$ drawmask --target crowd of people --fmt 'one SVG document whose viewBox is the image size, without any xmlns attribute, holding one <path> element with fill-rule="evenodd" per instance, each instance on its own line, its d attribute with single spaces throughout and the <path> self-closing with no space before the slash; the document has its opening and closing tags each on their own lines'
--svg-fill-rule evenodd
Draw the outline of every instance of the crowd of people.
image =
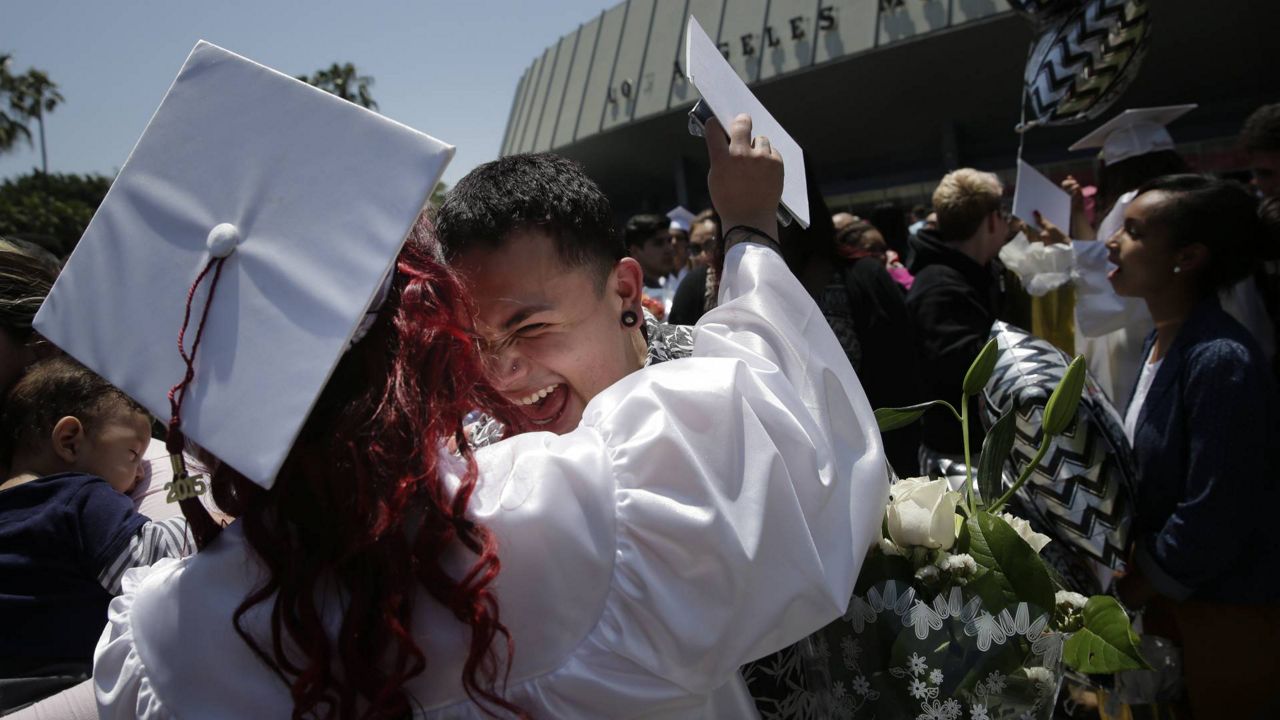
<svg viewBox="0 0 1280 720">
<path fill-rule="evenodd" d="M 964 167 L 939 178 L 930 207 L 833 214 L 809 176 L 810 226 L 776 224 L 783 170 L 779 156 L 742 116 L 725 132 L 707 131 L 712 208 L 634 215 L 617 232 L 611 203 L 577 164 L 551 153 L 507 156 L 472 170 L 414 227 L 367 327 L 340 359 L 276 476 L 265 484 L 194 448 L 188 465 L 207 465 L 210 492 L 191 505 L 160 501 L 174 468 L 145 408 L 36 333 L 32 321 L 57 279 L 61 260 L 17 240 L 0 247 L 0 673 L 0 712 L 22 708 L 27 717 L 186 717 L 615 716 L 750 717 L 770 692 L 744 682 L 741 667 L 790 646 L 845 612 L 862 557 L 877 536 L 891 479 L 937 473 L 939 460 L 961 457 L 963 432 L 949 415 L 925 413 L 921 424 L 880 436 L 870 409 L 958 399 L 966 372 L 999 319 L 1025 322 L 1027 300 L 998 258 L 1014 235 L 1074 248 L 1075 342 L 1122 420 L 1137 465 L 1131 552 L 1114 591 L 1145 625 L 1181 648 L 1185 717 L 1260 717 L 1274 708 L 1275 641 L 1280 641 L 1280 549 L 1268 517 L 1278 500 L 1280 288 L 1280 104 L 1259 108 L 1241 132 L 1255 178 L 1252 187 L 1194 172 L 1155 126 L 1121 156 L 1103 150 L 1092 218 L 1080 182 L 1062 180 L 1074 203 L 1070 227 L 1010 215 L 1007 189 L 994 174 Z M 967 436 L 978 447 L 984 431 L 976 396 Z"/>
<path fill-rule="evenodd" d="M 1114 132 L 1124 151 L 1099 154 L 1098 187 L 1085 188 L 1070 175 L 1061 184 L 1073 199 L 1070 228 L 1059 228 L 1039 215 L 1023 220 L 1010 215 L 1008 190 L 994 174 L 964 167 L 940 179 L 928 207 L 873 212 L 890 231 L 851 213 L 831 214 L 811 182 L 812 227 L 782 229 L 787 264 L 816 301 L 875 407 L 904 407 L 929 400 L 959 398 L 966 371 L 989 339 L 996 319 L 1030 325 L 1032 298 L 1016 288 L 1025 279 L 1005 270 L 998 257 L 1017 232 L 1044 244 L 1071 243 L 1075 259 L 1073 329 L 1034 323 L 1044 337 L 1066 338 L 1064 351 L 1083 354 L 1119 417 L 1136 463 L 1132 556 L 1113 587 L 1132 610 L 1144 609 L 1147 631 L 1176 639 L 1182 650 L 1185 712 L 1195 717 L 1248 716 L 1259 707 L 1277 708 L 1269 681 L 1280 668 L 1267 643 L 1280 637 L 1280 549 L 1269 530 L 1269 511 L 1280 499 L 1274 480 L 1280 470 L 1276 338 L 1280 338 L 1280 109 L 1280 104 L 1261 107 L 1247 120 L 1239 139 L 1254 175 L 1251 186 L 1195 172 L 1177 152 L 1163 124 L 1124 123 Z M 949 412 L 938 407 L 924 414 L 921 426 L 884 435 L 887 456 L 898 475 L 942 475 L 945 463 L 963 461 L 962 431 Z M 707 280 L 676 280 L 670 260 L 681 255 L 689 229 L 677 220 L 662 228 L 657 215 L 647 217 L 652 238 L 669 235 L 673 253 L 651 271 L 646 255 L 629 252 L 655 278 L 654 296 L 696 297 L 698 303 L 679 305 L 670 322 L 690 325 L 714 302 L 714 262 L 707 265 Z M 979 448 L 985 431 L 977 396 L 970 396 L 969 439 Z M 1247 659 L 1248 671 L 1219 660 L 1226 653 Z M 890 233 L 901 234 L 900 253 L 885 240 Z M 1096 199 L 1086 213 L 1086 195 Z"/>
</svg>

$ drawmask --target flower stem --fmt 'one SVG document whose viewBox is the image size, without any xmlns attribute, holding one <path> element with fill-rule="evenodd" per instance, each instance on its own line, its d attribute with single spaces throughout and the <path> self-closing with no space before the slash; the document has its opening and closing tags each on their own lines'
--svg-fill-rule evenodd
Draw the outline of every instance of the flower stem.
<svg viewBox="0 0 1280 720">
<path fill-rule="evenodd" d="M 1017 491 L 1027 480 L 1046 453 L 1052 441 L 1052 436 L 1043 432 L 1042 442 L 1032 460 L 1026 465 L 1016 481 L 996 502 L 989 506 L 987 511 L 992 514 L 996 513 Z"/>
<path fill-rule="evenodd" d="M 975 505 L 973 497 L 973 484 L 968 417 L 969 409 L 968 397 L 962 393 L 960 416 L 960 420 L 962 427 L 962 432 L 965 468 L 966 472 L 965 479 L 965 491 L 964 495 L 967 509 L 971 518 L 975 513 Z"/>
</svg>

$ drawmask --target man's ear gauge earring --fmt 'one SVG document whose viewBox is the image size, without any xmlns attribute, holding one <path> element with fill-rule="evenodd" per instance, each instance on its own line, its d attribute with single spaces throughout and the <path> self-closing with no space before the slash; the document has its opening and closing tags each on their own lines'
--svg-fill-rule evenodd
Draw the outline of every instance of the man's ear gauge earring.
<svg viewBox="0 0 1280 720">
<path fill-rule="evenodd" d="M 624 326 L 630 328 L 635 327 L 639 321 L 638 315 L 634 311 L 626 310 L 621 314 L 621 321 Z"/>
</svg>

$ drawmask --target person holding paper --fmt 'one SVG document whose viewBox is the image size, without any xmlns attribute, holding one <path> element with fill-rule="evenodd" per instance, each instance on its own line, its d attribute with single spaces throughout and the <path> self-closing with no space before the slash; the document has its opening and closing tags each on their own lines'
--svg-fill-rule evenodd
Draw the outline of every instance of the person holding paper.
<svg viewBox="0 0 1280 720">
<path fill-rule="evenodd" d="M 1048 220 L 1040 237 L 1045 242 L 1066 242 L 1069 231 L 1075 264 L 1076 311 L 1076 352 L 1086 357 L 1091 371 L 1116 405 L 1123 405 L 1130 396 L 1141 367 L 1141 339 L 1152 329 L 1150 315 L 1141 301 L 1117 296 L 1106 279 L 1111 267 L 1104 243 L 1121 229 L 1125 210 L 1141 184 L 1165 175 L 1189 172 L 1189 167 L 1175 149 L 1167 125 L 1197 107 L 1192 105 L 1131 109 L 1116 116 L 1071 146 L 1071 150 L 1100 149 L 1098 206 L 1103 217 L 1095 230 L 1084 216 L 1081 188 L 1074 178 L 1068 177 L 1061 186 L 1072 195 L 1072 217 L 1069 229 Z M 1246 278 L 1221 294 L 1224 308 L 1252 332 L 1269 358 L 1275 354 L 1275 338 L 1253 278 Z"/>
<path fill-rule="evenodd" d="M 182 410 L 189 439 L 208 445 L 229 429 L 280 468 L 243 474 L 224 461 L 212 474 L 215 490 L 240 517 L 192 558 L 127 576 L 96 655 L 94 680 L 103 717 L 276 717 L 294 714 L 479 717 L 490 711 L 572 719 L 627 714 L 693 718 L 750 716 L 751 702 L 737 676 L 738 665 L 793 642 L 843 613 L 864 553 L 876 537 L 887 491 L 884 454 L 862 389 L 817 308 L 787 270 L 770 236 L 782 184 L 781 159 L 743 116 L 726 133 L 709 122 L 711 198 L 728 226 L 762 229 L 730 232 L 719 306 L 703 317 L 693 358 L 634 372 L 585 403 L 580 426 L 567 434 L 527 433 L 472 454 L 464 443 L 459 456 L 433 451 L 460 434 L 463 415 L 477 405 L 506 418 L 516 414 L 489 386 L 466 324 L 472 315 L 468 301 L 421 224 L 399 254 L 384 293 L 373 273 L 349 297 L 374 297 L 371 309 L 348 313 L 352 327 L 319 327 L 319 315 L 299 316 L 295 332 L 353 338 L 332 359 L 312 357 L 289 367 L 299 377 L 310 362 L 337 364 L 314 398 L 298 378 L 259 395 L 239 394 L 240 412 L 222 416 L 211 412 L 230 385 L 208 387 L 205 373 L 226 369 L 227 354 L 279 348 L 279 338 L 260 336 L 265 318 L 222 296 L 246 290 L 251 262 L 283 260 L 264 291 L 285 304 L 317 280 L 288 270 L 318 253 L 346 253 L 349 238 L 330 236 L 289 257 L 248 255 L 261 239 L 249 233 L 234 250 L 211 297 L 211 327 L 197 355 L 196 383 L 206 382 Z M 74 258 L 47 309 L 41 330 L 86 357 L 98 352 L 62 328 L 92 321 L 115 327 L 118 296 L 140 294 L 163 308 L 148 286 L 129 282 L 95 306 L 70 311 L 67 299 L 89 280 Z M 370 247 L 395 228 L 383 183 L 324 172 L 311 193 L 324 199 L 336 183 L 349 200 L 339 208 L 262 206 L 254 222 L 285 225 L 299 213 L 360 213 L 376 191 L 383 222 L 370 223 Z M 402 128 L 384 127 L 291 87 L 263 95 L 337 114 L 334 129 L 363 142 L 385 142 Z M 265 444 L 267 409 L 299 400 L 312 409 L 291 448 Z M 155 249 L 111 242 L 109 223 L 81 240 L 87 256 L 107 244 L 148 273 Z M 130 162 L 165 162 L 164 138 L 143 138 Z M 137 212 L 138 194 L 115 193 L 104 203 L 108 216 Z M 134 372 L 119 368 L 147 397 L 173 381 Z M 226 62 L 207 72 L 180 76 L 175 89 L 225 71 Z M 295 142 L 295 123 L 278 125 L 273 142 Z M 426 176 L 416 187 L 424 201 L 436 178 Z M 233 163 L 218 185 L 236 187 Z M 117 182 L 129 186 L 135 178 L 127 164 Z M 168 127 L 167 105 L 150 127 Z M 191 207 L 192 219 L 214 213 Z"/>
</svg>

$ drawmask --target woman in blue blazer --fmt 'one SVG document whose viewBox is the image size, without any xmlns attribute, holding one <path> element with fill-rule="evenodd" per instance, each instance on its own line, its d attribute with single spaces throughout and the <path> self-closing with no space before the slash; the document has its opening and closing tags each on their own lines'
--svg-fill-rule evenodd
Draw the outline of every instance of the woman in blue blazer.
<svg viewBox="0 0 1280 720">
<path fill-rule="evenodd" d="M 1274 708 L 1280 663 L 1280 477 L 1277 450 L 1280 405 L 1267 361 L 1248 331 L 1219 307 L 1216 292 L 1241 280 L 1252 269 L 1267 237 L 1252 196 L 1237 184 L 1198 175 L 1174 175 L 1148 182 L 1126 211 L 1123 228 L 1107 241 L 1114 269 L 1109 278 L 1118 295 L 1144 298 L 1156 325 L 1147 342 L 1146 361 L 1126 412 L 1125 428 L 1133 446 L 1139 476 L 1131 569 L 1118 585 L 1121 596 L 1131 607 L 1147 607 L 1147 631 L 1174 636 L 1182 645 L 1187 697 L 1193 717 L 1255 717 Z"/>
</svg>

